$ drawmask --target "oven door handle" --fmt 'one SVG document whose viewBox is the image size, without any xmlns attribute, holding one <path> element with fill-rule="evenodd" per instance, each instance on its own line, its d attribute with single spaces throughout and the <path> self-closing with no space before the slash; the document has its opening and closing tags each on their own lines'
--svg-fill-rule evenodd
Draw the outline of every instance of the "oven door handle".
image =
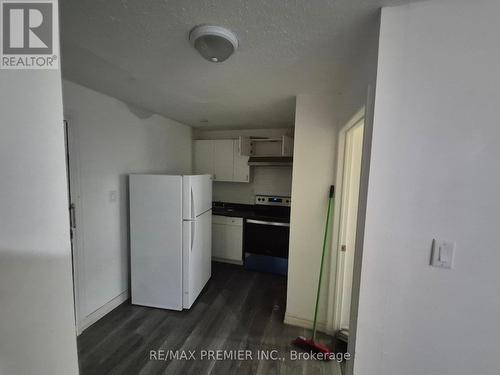
<svg viewBox="0 0 500 375">
<path fill-rule="evenodd" d="M 275 226 L 285 227 L 289 227 L 290 225 L 289 223 L 279 222 L 272 222 L 257 220 L 251 219 L 247 219 L 246 222 L 252 224 L 266 225 Z"/>
</svg>

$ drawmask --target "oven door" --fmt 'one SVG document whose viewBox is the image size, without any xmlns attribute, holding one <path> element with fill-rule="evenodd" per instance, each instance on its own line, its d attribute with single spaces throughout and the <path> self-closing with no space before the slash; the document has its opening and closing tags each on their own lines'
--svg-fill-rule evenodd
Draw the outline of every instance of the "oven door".
<svg viewBox="0 0 500 375">
<path fill-rule="evenodd" d="M 246 254 L 251 253 L 251 254 L 262 255 L 281 258 L 288 258 L 289 242 L 289 228 L 290 224 L 285 222 L 280 222 L 261 220 L 247 219 L 245 224 L 244 241 L 244 250 Z"/>
</svg>

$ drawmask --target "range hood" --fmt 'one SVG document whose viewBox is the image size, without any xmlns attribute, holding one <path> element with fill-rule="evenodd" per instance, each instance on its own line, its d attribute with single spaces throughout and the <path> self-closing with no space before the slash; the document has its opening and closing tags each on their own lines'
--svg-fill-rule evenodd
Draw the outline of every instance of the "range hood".
<svg viewBox="0 0 500 375">
<path fill-rule="evenodd" d="M 293 162 L 293 157 L 289 156 L 251 156 L 248 161 L 248 166 L 292 166 Z"/>
</svg>

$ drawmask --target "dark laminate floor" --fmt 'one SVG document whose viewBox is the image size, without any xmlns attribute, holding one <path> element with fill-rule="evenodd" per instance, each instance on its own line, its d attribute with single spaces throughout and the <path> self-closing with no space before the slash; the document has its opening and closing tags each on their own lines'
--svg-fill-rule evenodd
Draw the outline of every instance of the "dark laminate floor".
<svg viewBox="0 0 500 375">
<path fill-rule="evenodd" d="M 190 310 L 179 312 L 135 306 L 125 303 L 89 328 L 78 339 L 78 345 L 81 375 L 102 374 L 146 374 L 208 374 L 261 374 L 265 375 L 280 374 L 340 374 L 339 366 L 336 362 L 302 361 L 290 361 L 290 340 L 299 335 L 310 334 L 305 329 L 283 325 L 286 289 L 286 279 L 280 276 L 246 271 L 236 266 L 214 263 L 212 279 Z M 212 349 L 234 350 L 245 349 L 252 350 L 253 360 L 230 360 L 218 361 L 200 358 L 202 351 Z M 150 350 L 196 350 L 196 360 L 149 360 Z M 257 350 L 279 350 L 280 356 L 287 359 L 280 361 L 260 361 L 255 359 Z"/>
</svg>

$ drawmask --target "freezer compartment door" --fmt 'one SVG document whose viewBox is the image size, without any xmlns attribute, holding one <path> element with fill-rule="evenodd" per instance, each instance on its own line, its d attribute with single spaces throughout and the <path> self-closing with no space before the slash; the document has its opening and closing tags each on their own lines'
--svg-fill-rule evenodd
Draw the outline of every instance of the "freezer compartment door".
<svg viewBox="0 0 500 375">
<path fill-rule="evenodd" d="M 182 176 L 142 175 L 131 175 L 129 179 L 130 195 L 130 230 L 131 252 L 131 292 L 133 304 L 177 310 L 182 310 Z"/>
<path fill-rule="evenodd" d="M 183 218 L 186 220 L 193 220 L 207 211 L 212 208 L 212 180 L 210 175 L 189 175 L 183 176 Z"/>
<path fill-rule="evenodd" d="M 211 262 L 212 240 L 211 236 L 212 216 L 211 209 L 197 218 L 196 220 L 183 222 L 183 304 L 183 308 L 188 309 L 191 307 L 211 276 Z"/>
</svg>

